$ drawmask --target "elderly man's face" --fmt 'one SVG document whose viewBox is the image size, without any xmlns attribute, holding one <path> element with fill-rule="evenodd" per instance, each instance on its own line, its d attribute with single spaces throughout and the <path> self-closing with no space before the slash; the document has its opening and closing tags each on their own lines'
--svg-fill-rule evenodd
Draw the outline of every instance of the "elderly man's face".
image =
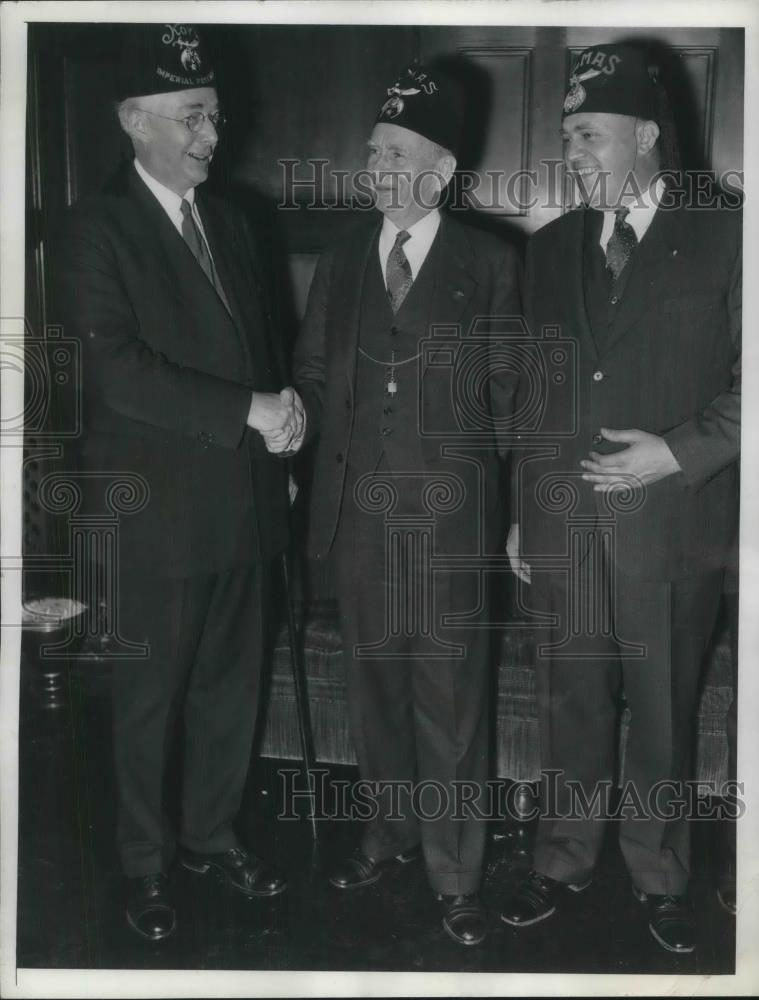
<svg viewBox="0 0 759 1000">
<path fill-rule="evenodd" d="M 636 133 L 637 119 L 630 116 L 605 113 L 578 113 L 565 117 L 561 130 L 565 164 L 581 186 L 584 200 L 593 208 L 615 208 L 626 183 L 628 193 L 635 193 L 634 182 L 629 181 L 636 169 L 638 158 L 638 139 Z"/>
<path fill-rule="evenodd" d="M 180 196 L 207 179 L 211 160 L 218 140 L 218 135 L 212 123 L 206 118 L 197 132 L 191 132 L 183 121 L 173 121 L 168 119 L 182 119 L 194 112 L 212 113 L 218 110 L 218 98 L 214 88 L 198 88 L 141 98 L 137 101 L 140 107 L 149 113 L 144 116 L 145 126 L 139 148 L 141 162 L 155 178 Z"/>
<path fill-rule="evenodd" d="M 397 125 L 382 123 L 376 125 L 368 142 L 367 170 L 371 172 L 376 207 L 400 228 L 407 228 L 430 211 L 436 204 L 437 196 L 451 175 L 436 155 L 437 149 L 430 141 L 416 133 Z"/>
</svg>

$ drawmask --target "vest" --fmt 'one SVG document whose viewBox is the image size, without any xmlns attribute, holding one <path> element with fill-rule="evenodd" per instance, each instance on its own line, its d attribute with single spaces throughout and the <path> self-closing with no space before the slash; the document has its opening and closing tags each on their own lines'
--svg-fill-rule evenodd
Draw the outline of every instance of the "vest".
<svg viewBox="0 0 759 1000">
<path fill-rule="evenodd" d="M 606 258 L 599 241 L 603 223 L 603 212 L 590 209 L 585 212 L 584 241 L 584 291 L 586 311 L 598 352 L 603 354 L 624 293 L 630 273 L 635 263 L 635 251 L 615 281 L 606 266 Z"/>
<path fill-rule="evenodd" d="M 373 471 L 382 463 L 386 468 L 402 471 L 422 470 L 424 463 L 419 432 L 419 343 L 428 333 L 437 275 L 440 240 L 438 232 L 423 265 L 397 314 L 392 312 L 381 271 L 377 240 L 372 247 L 362 292 L 357 359 L 355 408 L 349 465 L 357 473 Z M 395 370 L 396 393 L 387 392 L 392 351 L 396 355 Z"/>
</svg>

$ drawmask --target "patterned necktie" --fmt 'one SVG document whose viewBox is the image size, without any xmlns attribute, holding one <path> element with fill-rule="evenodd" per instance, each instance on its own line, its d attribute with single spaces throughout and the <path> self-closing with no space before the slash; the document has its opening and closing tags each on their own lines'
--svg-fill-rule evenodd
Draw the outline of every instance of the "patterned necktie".
<svg viewBox="0 0 759 1000">
<path fill-rule="evenodd" d="M 388 257 L 386 268 L 386 282 L 387 292 L 393 312 L 397 314 L 413 282 L 411 267 L 402 245 L 411 237 L 407 230 L 400 230 L 397 235 L 393 246 Z"/>
<path fill-rule="evenodd" d="M 626 221 L 630 208 L 622 208 L 615 211 L 615 221 L 612 233 L 606 248 L 606 262 L 614 280 L 616 281 L 639 243 L 633 227 Z"/>
<path fill-rule="evenodd" d="M 224 304 L 227 310 L 231 312 L 224 292 L 215 270 L 205 239 L 198 226 L 192 214 L 192 207 L 186 199 L 182 199 L 180 208 L 182 215 L 182 236 L 202 269 Z"/>
</svg>

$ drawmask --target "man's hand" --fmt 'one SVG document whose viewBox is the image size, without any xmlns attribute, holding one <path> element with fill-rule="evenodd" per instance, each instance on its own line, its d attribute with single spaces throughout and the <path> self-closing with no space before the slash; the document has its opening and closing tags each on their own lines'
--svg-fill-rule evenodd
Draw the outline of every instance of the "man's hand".
<svg viewBox="0 0 759 1000">
<path fill-rule="evenodd" d="M 679 464 L 663 437 L 635 429 L 617 430 L 601 428 L 601 434 L 609 441 L 626 443 L 628 448 L 610 455 L 602 455 L 591 450 L 588 460 L 583 460 L 580 464 L 587 471 L 581 476 L 584 480 L 594 483 L 594 491 L 603 492 L 650 484 L 682 470 Z"/>
<path fill-rule="evenodd" d="M 260 432 L 269 451 L 276 454 L 293 453 L 301 446 L 304 437 L 306 420 L 303 404 L 295 390 L 289 387 L 282 390 L 279 394 L 269 393 L 253 393 L 247 424 Z"/>
<path fill-rule="evenodd" d="M 510 528 L 506 545 L 506 552 L 509 558 L 511 569 L 518 578 L 527 584 L 531 584 L 531 573 L 530 566 L 526 563 L 522 561 L 520 554 L 520 528 L 519 523 L 513 523 Z"/>
</svg>

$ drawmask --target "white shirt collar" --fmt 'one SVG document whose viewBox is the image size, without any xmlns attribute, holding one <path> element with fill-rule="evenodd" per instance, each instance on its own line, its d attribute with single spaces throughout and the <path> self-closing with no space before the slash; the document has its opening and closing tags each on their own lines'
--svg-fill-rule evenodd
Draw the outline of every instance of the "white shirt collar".
<svg viewBox="0 0 759 1000">
<path fill-rule="evenodd" d="M 653 187 L 645 190 L 628 205 L 629 213 L 625 221 L 631 225 L 639 242 L 640 242 L 651 224 L 665 189 L 663 178 L 659 177 Z M 604 220 L 599 242 L 605 254 L 607 245 L 612 233 L 615 221 L 614 210 L 608 210 L 603 212 Z"/>
<path fill-rule="evenodd" d="M 182 221 L 181 204 L 183 198 L 189 202 L 193 210 L 193 214 L 197 217 L 194 204 L 194 188 L 190 187 L 182 198 L 153 177 L 135 157 L 134 166 L 139 176 L 159 202 L 170 219 L 181 234 Z"/>
<path fill-rule="evenodd" d="M 439 209 L 433 209 L 406 230 L 410 237 L 402 246 L 411 267 L 412 277 L 415 280 L 427 256 L 437 234 L 441 221 Z M 396 238 L 400 229 L 385 215 L 379 239 L 379 255 L 383 278 L 386 279 L 386 272 L 387 260 Z"/>
</svg>

